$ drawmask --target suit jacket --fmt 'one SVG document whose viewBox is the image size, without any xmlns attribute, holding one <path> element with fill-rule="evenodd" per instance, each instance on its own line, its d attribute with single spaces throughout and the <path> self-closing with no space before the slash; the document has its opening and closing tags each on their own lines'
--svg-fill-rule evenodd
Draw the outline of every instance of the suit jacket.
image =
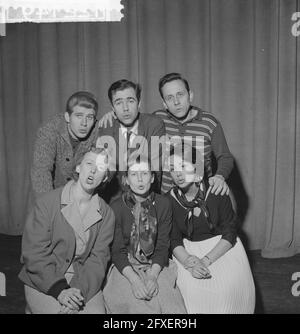
<svg viewBox="0 0 300 334">
<path fill-rule="evenodd" d="M 68 207 L 71 203 L 62 203 L 62 188 L 58 188 L 48 193 L 42 195 L 37 201 L 26 222 L 22 240 L 22 250 L 21 261 L 24 265 L 18 277 L 26 284 L 34 288 L 43 293 L 57 297 L 61 291 L 68 286 L 64 276 L 72 262 L 74 275 L 69 284 L 81 290 L 86 302 L 94 296 L 101 288 L 105 275 L 110 255 L 109 246 L 113 238 L 115 219 L 114 213 L 108 205 L 99 197 L 99 210 L 98 214 L 94 214 L 94 222 L 88 226 L 90 232 L 88 241 L 84 253 L 74 259 L 76 243 L 75 234 L 73 229 L 68 221 L 68 217 L 72 216 L 71 212 L 68 213 Z"/>
<path fill-rule="evenodd" d="M 156 146 L 157 142 L 153 142 L 152 148 L 151 145 L 151 138 L 155 136 L 158 138 L 160 138 L 165 135 L 165 126 L 163 121 L 157 116 L 150 114 L 140 113 L 138 119 L 138 135 L 144 139 L 140 140 L 136 137 L 131 145 L 131 150 L 139 150 L 143 154 L 148 153 L 152 161 L 159 158 L 162 154 L 162 150 L 159 150 L 158 146 Z M 121 133 L 121 125 L 119 121 L 114 119 L 113 121 L 113 125 L 106 128 L 99 128 L 98 133 L 95 138 L 96 146 L 101 147 L 105 146 L 108 142 L 108 149 L 111 153 L 115 163 L 117 171 L 122 163 L 121 159 L 124 157 L 119 156 L 119 151 L 121 144 L 125 149 L 126 147 L 125 139 Z M 115 146 L 111 144 L 111 139 L 113 139 L 115 143 Z"/>
<path fill-rule="evenodd" d="M 63 114 L 56 115 L 56 116 L 47 123 L 39 128 L 34 147 L 33 161 L 31 168 L 31 175 L 32 187 L 36 197 L 40 193 L 47 192 L 51 190 L 62 186 L 72 179 L 73 163 L 77 156 L 88 149 L 91 145 L 97 125 L 95 127 L 89 137 L 81 141 L 77 149 L 75 156 L 71 144 L 66 122 Z"/>
</svg>

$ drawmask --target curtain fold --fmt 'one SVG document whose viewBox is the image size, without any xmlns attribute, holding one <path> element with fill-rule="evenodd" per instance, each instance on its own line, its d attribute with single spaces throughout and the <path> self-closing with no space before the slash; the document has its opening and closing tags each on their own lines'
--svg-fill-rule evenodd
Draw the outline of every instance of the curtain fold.
<svg viewBox="0 0 300 334">
<path fill-rule="evenodd" d="M 0 233 L 21 234 L 29 204 L 30 183 L 29 176 L 33 145 L 37 128 L 54 114 L 64 112 L 67 98 L 77 90 L 88 90 L 95 94 L 100 104 L 100 117 L 110 109 L 107 93 L 109 84 L 124 77 L 142 84 L 142 112 L 150 113 L 162 106 L 158 88 L 158 79 L 167 72 L 180 72 L 186 76 L 195 95 L 194 104 L 214 114 L 221 122 L 231 151 L 235 158 L 235 168 L 229 181 L 237 200 L 240 215 L 242 219 L 241 230 L 247 249 L 262 249 L 262 255 L 266 257 L 290 256 L 300 252 L 300 179 L 299 52 L 299 39 L 291 34 L 293 12 L 300 11 L 300 0 L 125 0 L 125 18 L 120 22 L 38 24 L 7 24 L 5 37 L 0 37 L 0 154 Z"/>
</svg>

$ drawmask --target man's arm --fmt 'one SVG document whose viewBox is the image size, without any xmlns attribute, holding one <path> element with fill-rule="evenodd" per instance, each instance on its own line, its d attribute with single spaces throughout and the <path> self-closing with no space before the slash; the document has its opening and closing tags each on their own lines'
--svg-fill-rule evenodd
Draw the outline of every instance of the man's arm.
<svg viewBox="0 0 300 334">
<path fill-rule="evenodd" d="M 162 175 L 162 170 L 164 163 L 164 154 L 166 149 L 165 144 L 166 146 L 166 132 L 165 125 L 162 119 L 161 119 L 157 116 L 155 116 L 155 120 L 151 137 L 155 136 L 155 137 L 159 138 L 161 143 L 162 143 L 162 147 L 153 141 L 152 144 L 150 142 L 149 149 L 151 153 L 151 161 L 153 165 L 156 169 L 156 176 L 157 180 L 156 183 L 157 191 L 161 189 Z M 157 167 L 159 167 L 159 170 L 157 170 Z"/>
<path fill-rule="evenodd" d="M 31 168 L 31 180 L 33 189 L 36 195 L 38 194 L 47 192 L 53 189 L 53 182 L 52 173 L 54 165 L 56 154 L 56 133 L 50 127 L 46 125 L 38 130 L 37 136 L 34 147 L 33 160 Z"/>
<path fill-rule="evenodd" d="M 217 160 L 217 168 L 216 175 L 220 175 L 224 177 L 224 180 L 228 178 L 233 168 L 233 164 L 234 160 L 232 155 L 229 150 L 226 139 L 224 133 L 224 132 L 220 123 L 218 123 L 212 134 L 212 140 L 211 144 L 212 146 L 212 150 Z"/>
</svg>

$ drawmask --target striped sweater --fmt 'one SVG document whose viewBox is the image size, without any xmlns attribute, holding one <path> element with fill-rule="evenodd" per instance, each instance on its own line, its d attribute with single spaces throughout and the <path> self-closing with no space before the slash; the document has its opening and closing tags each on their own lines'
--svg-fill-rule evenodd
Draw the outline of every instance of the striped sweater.
<svg viewBox="0 0 300 334">
<path fill-rule="evenodd" d="M 211 113 L 204 111 L 196 107 L 192 107 L 192 109 L 198 111 L 195 117 L 183 123 L 179 122 L 169 111 L 163 110 L 154 111 L 154 114 L 162 118 L 165 124 L 166 132 L 167 136 L 178 136 L 182 137 L 187 136 L 191 136 L 197 148 L 198 142 L 195 138 L 201 135 L 204 140 L 204 169 L 207 177 L 211 177 L 213 174 L 212 159 L 213 154 L 217 162 L 217 169 L 215 174 L 221 175 L 226 179 L 227 179 L 233 167 L 233 157 L 229 150 L 221 124 Z M 165 193 L 169 191 L 173 185 L 170 172 L 164 170 L 162 181 L 161 191 Z"/>
</svg>

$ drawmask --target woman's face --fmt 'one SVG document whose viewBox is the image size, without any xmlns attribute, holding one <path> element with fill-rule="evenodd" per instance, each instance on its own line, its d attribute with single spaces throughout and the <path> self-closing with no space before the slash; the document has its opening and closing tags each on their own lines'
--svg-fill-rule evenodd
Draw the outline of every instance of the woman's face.
<svg viewBox="0 0 300 334">
<path fill-rule="evenodd" d="M 77 173 L 79 173 L 79 177 L 78 181 L 81 185 L 83 189 L 89 193 L 93 191 L 102 182 L 106 179 L 108 167 L 106 155 L 102 154 L 98 154 L 93 152 L 89 152 L 85 154 L 85 155 L 81 163 L 76 168 Z"/>
<path fill-rule="evenodd" d="M 182 157 L 175 155 L 174 155 L 169 158 L 169 163 L 171 176 L 175 184 L 182 189 L 188 188 L 189 186 L 198 180 L 197 176 L 195 172 L 195 166 L 190 162 L 182 159 Z"/>
<path fill-rule="evenodd" d="M 149 167 L 148 163 L 144 162 L 140 162 L 142 163 L 135 163 L 129 167 L 127 178 L 126 177 L 126 182 L 134 193 L 138 195 L 144 195 L 148 193 L 152 184 L 154 180 L 154 177 L 149 168 Z"/>
</svg>

